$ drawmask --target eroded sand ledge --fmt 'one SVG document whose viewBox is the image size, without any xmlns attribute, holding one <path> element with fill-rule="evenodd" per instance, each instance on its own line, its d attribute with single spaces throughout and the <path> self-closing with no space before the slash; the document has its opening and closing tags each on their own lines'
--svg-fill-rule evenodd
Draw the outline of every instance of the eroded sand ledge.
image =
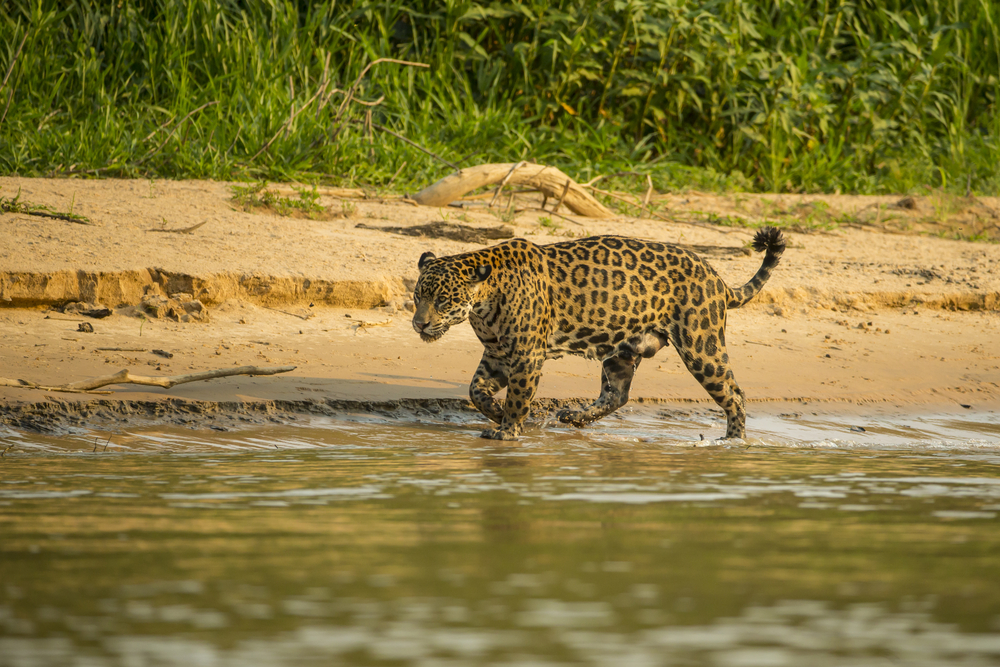
<svg viewBox="0 0 1000 667">
<path fill-rule="evenodd" d="M 55 385 L 130 367 L 145 374 L 174 374 L 242 364 L 296 364 L 289 376 L 216 380 L 158 391 L 116 386 L 112 397 L 0 388 L 0 419 L 24 428 L 105 418 L 124 424 L 141 413 L 191 419 L 196 427 L 217 410 L 230 415 L 308 412 L 314 403 L 357 402 L 359 411 L 411 400 L 418 410 L 445 400 L 456 411 L 466 410 L 466 387 L 482 351 L 467 326 L 456 328 L 440 342 L 429 346 L 417 340 L 401 307 L 416 276 L 416 258 L 426 249 L 441 255 L 476 249 L 479 244 L 401 236 L 377 230 L 456 218 L 458 211 L 369 201 L 358 202 L 355 217 L 316 222 L 233 210 L 227 184 L 195 182 L 89 181 L 0 178 L 0 193 L 61 210 L 75 197 L 75 212 L 91 217 L 93 227 L 11 214 L 0 217 L 0 322 L 5 336 L 0 348 L 2 376 Z M 814 402 L 851 409 L 860 402 L 913 407 L 944 404 L 996 409 L 1000 404 L 1000 246 L 854 229 L 816 234 L 789 234 L 789 251 L 763 293 L 745 309 L 730 312 L 729 345 L 736 375 L 754 405 Z M 540 227 L 537 214 L 522 214 L 513 224 L 516 234 L 541 244 L 587 233 L 616 233 L 673 242 L 740 247 L 753 233 L 741 228 L 707 229 L 680 224 L 628 218 Z M 707 398 L 669 349 L 641 366 L 631 395 L 684 405 Z M 548 363 L 539 396 L 555 400 L 595 397 L 600 370 L 594 362 L 566 358 Z M 129 308 L 151 295 L 187 294 L 209 307 L 210 322 L 180 324 L 165 318 L 142 321 Z M 761 258 L 735 255 L 709 259 L 726 281 L 737 286 L 754 274 Z M 118 310 L 99 321 L 47 309 L 82 300 Z M 491 214 L 468 212 L 462 223 L 475 227 L 498 224 Z M 206 223 L 193 234 L 149 233 L 165 223 L 177 228 Z M 76 332 L 80 319 L 94 324 L 93 334 Z M 168 359 L 153 353 L 154 348 L 175 355 Z M 359 320 L 381 325 L 358 328 Z M 699 194 L 696 206 L 709 206 Z"/>
<path fill-rule="evenodd" d="M 209 307 L 231 300 L 238 300 L 274 307 L 290 304 L 315 303 L 344 308 L 371 308 L 384 305 L 407 292 L 402 278 L 378 278 L 370 280 L 329 280 L 298 277 L 251 274 L 217 273 L 198 275 L 182 274 L 153 268 L 127 271 L 100 271 L 66 270 L 43 273 L 23 271 L 0 271 L 0 300 L 8 307 L 60 307 L 71 302 L 85 302 L 119 307 L 139 305 L 145 297 L 152 294 L 166 296 L 178 293 L 188 294 Z"/>
</svg>

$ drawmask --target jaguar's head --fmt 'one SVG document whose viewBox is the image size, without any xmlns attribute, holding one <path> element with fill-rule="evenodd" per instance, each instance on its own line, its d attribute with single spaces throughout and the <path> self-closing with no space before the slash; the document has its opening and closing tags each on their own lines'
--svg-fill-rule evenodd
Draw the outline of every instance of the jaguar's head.
<svg viewBox="0 0 1000 667">
<path fill-rule="evenodd" d="M 466 320 L 476 301 L 481 284 L 488 279 L 492 271 L 492 266 L 451 257 L 437 258 L 433 253 L 425 252 L 418 261 L 420 275 L 414 289 L 415 313 L 411 324 L 424 342 L 432 342 L 443 336 L 451 326 Z"/>
</svg>

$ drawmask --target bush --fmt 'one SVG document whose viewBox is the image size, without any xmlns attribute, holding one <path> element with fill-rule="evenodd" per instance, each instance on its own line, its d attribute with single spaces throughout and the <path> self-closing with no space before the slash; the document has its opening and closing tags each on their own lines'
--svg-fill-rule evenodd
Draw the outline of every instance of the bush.
<svg viewBox="0 0 1000 667">
<path fill-rule="evenodd" d="M 400 2 L 159 1 L 9 0 L 0 21 L 0 73 L 13 66 L 0 105 L 12 100 L 0 128 L 0 172 L 30 175 L 87 173 L 103 175 L 233 179 L 306 179 L 385 184 L 405 161 L 409 165 L 395 183 L 413 187 L 452 169 L 379 128 L 392 129 L 452 163 L 533 159 L 558 166 L 584 179 L 608 171 L 643 170 L 667 188 L 705 182 L 768 191 L 909 191 L 926 184 L 960 191 L 995 189 L 998 178 L 1000 6 L 987 2 L 839 2 L 640 0 L 609 2 Z M 362 81 L 356 96 L 379 106 L 350 105 L 335 125 L 343 94 L 367 64 L 381 56 L 428 63 L 428 70 L 380 63 Z"/>
</svg>

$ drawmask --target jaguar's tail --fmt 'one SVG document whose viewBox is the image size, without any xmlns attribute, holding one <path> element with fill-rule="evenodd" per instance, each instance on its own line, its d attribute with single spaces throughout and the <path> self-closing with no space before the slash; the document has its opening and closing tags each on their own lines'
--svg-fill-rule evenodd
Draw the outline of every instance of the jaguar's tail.
<svg viewBox="0 0 1000 667">
<path fill-rule="evenodd" d="M 752 244 L 753 249 L 758 252 L 766 251 L 763 262 L 753 278 L 740 288 L 735 289 L 727 288 L 727 308 L 729 309 L 741 307 L 759 293 L 777 265 L 785 249 L 786 244 L 781 231 L 773 227 L 764 227 L 759 229 L 754 238 Z"/>
</svg>

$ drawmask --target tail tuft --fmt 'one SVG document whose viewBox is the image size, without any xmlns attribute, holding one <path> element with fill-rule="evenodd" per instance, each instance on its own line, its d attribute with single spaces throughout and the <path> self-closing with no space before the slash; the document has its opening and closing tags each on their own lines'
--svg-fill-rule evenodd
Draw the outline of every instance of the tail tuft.
<svg viewBox="0 0 1000 667">
<path fill-rule="evenodd" d="M 773 227 L 762 227 L 756 234 L 752 242 L 753 249 L 758 252 L 766 251 L 761 266 L 751 280 L 741 287 L 736 289 L 727 288 L 727 309 L 740 307 L 752 299 L 762 288 L 769 278 L 773 270 L 777 266 L 786 247 L 786 243 L 780 230 Z"/>
<path fill-rule="evenodd" d="M 786 245 L 782 232 L 778 229 L 774 227 L 764 227 L 758 230 L 752 242 L 753 249 L 757 252 L 762 252 L 767 251 L 768 254 L 774 256 L 782 254 L 785 249 Z"/>
</svg>

